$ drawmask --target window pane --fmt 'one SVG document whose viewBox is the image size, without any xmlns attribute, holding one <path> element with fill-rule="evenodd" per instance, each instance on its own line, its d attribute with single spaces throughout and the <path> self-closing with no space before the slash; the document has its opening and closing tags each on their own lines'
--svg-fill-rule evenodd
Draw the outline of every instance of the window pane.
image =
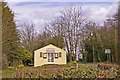
<svg viewBox="0 0 120 80">
<path fill-rule="evenodd" d="M 55 53 L 55 58 L 58 58 L 58 53 Z"/>
<path fill-rule="evenodd" d="M 45 53 L 43 53 L 43 58 L 46 58 L 47 56 L 47 54 Z"/>
<path fill-rule="evenodd" d="M 48 59 L 50 59 L 50 53 L 48 53 Z"/>
</svg>

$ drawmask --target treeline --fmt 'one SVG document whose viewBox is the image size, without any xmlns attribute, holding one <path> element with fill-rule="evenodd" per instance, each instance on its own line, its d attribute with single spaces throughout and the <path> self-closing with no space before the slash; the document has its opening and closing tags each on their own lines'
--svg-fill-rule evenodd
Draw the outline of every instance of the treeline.
<svg viewBox="0 0 120 80">
<path fill-rule="evenodd" d="M 19 64 L 23 63 L 27 65 L 29 64 L 27 63 L 33 63 L 34 54 L 34 50 L 38 49 L 45 46 L 45 45 L 52 44 L 59 47 L 63 49 L 63 48 L 66 49 L 68 58 L 69 63 L 70 62 L 77 59 L 76 55 L 81 52 L 84 56 L 83 61 L 86 62 L 106 62 L 108 59 L 109 57 L 109 62 L 116 62 L 116 59 L 115 54 L 116 53 L 115 46 L 115 30 L 117 30 L 117 13 L 111 18 L 106 19 L 106 20 L 102 26 L 100 25 L 98 25 L 94 22 L 88 21 L 88 19 L 84 14 L 81 7 L 66 7 L 64 10 L 60 11 L 61 15 L 61 16 L 55 18 L 49 23 L 48 23 L 44 26 L 44 30 L 40 30 L 38 33 L 35 28 L 35 24 L 31 21 L 24 22 L 20 22 L 17 26 L 15 23 L 14 18 L 15 14 L 10 9 L 7 5 L 7 3 L 2 3 L 2 46 L 3 46 L 2 50 L 3 56 L 3 60 L 4 66 L 7 65 L 9 64 L 7 63 L 12 63 L 14 66 L 17 62 Z M 105 55 L 105 49 L 111 49 L 111 53 L 110 54 L 108 58 L 106 53 Z"/>
<path fill-rule="evenodd" d="M 117 27 L 118 20 L 117 15 L 118 17 L 117 13 L 111 18 L 107 18 L 103 25 L 102 26 L 95 23 L 96 22 L 88 21 L 87 17 L 85 17 L 84 12 L 83 12 L 81 7 L 68 7 L 61 11 L 61 16 L 60 16 L 56 18 L 47 25 L 47 28 L 48 34 L 52 35 L 53 37 L 56 36 L 62 37 L 64 41 L 65 47 L 67 51 L 68 55 L 68 61 L 70 62 L 77 59 L 76 55 L 81 52 L 82 54 L 83 52 L 84 57 L 83 61 L 86 62 L 107 62 L 105 61 L 112 62 L 116 62 L 116 51 L 115 47 L 117 48 L 115 44 L 115 31 L 117 34 L 118 25 Z M 111 53 L 109 54 L 105 54 L 105 49 L 110 49 L 111 51 Z M 117 57 L 118 59 L 118 56 Z"/>
<path fill-rule="evenodd" d="M 22 42 L 22 46 L 24 46 L 24 48 L 28 50 L 32 53 L 34 52 L 34 50 L 38 49 L 46 45 L 51 44 L 52 44 L 61 48 L 62 48 L 66 49 L 69 63 L 70 62 L 76 60 L 76 57 L 77 53 L 83 53 L 84 57 L 83 61 L 86 62 L 105 62 L 107 61 L 112 62 L 116 62 L 115 52 L 116 54 L 115 45 L 115 29 L 117 32 L 117 14 L 116 14 L 111 18 L 107 18 L 103 25 L 98 25 L 94 22 L 88 21 L 87 17 L 85 17 L 84 12 L 83 12 L 81 7 L 68 7 L 61 11 L 60 10 L 61 16 L 55 18 L 49 23 L 48 23 L 44 26 L 44 30 L 41 30 L 37 33 L 34 27 L 35 27 L 33 23 L 32 22 L 28 22 L 22 23 L 18 26 L 22 29 L 19 29 L 20 31 L 21 38 L 20 38 Z M 108 55 L 109 54 L 105 54 L 105 49 L 110 49 L 111 51 L 112 52 Z"/>
</svg>

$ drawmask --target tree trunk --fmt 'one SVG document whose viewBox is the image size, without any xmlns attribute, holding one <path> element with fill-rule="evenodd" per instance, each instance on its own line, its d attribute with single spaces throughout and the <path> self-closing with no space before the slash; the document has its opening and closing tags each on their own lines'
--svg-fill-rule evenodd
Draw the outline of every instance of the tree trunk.
<svg viewBox="0 0 120 80">
<path fill-rule="evenodd" d="M 98 59 L 101 63 L 102 62 L 99 56 L 99 52 L 98 54 Z"/>
<path fill-rule="evenodd" d="M 2 67 L 3 69 L 7 67 L 8 66 L 8 62 L 6 54 L 3 53 L 2 56 Z"/>
<path fill-rule="evenodd" d="M 115 46 L 116 58 L 116 63 L 118 63 L 118 58 L 117 47 L 117 30 L 115 28 Z"/>
<path fill-rule="evenodd" d="M 95 58 L 94 51 L 94 44 L 93 46 L 93 62 L 95 62 Z"/>
<path fill-rule="evenodd" d="M 112 61 L 114 64 L 114 55 L 112 53 Z"/>
<path fill-rule="evenodd" d="M 69 54 L 69 62 L 72 62 L 72 58 L 71 53 L 67 53 Z"/>
<path fill-rule="evenodd" d="M 85 51 L 84 56 L 84 62 L 87 62 L 87 53 Z"/>
</svg>

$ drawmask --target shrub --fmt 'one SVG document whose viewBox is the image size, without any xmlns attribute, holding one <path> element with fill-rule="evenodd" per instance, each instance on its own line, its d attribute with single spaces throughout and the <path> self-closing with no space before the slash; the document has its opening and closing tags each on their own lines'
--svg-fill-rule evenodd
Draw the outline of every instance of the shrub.
<svg viewBox="0 0 120 80">
<path fill-rule="evenodd" d="M 20 68 L 24 66 L 25 65 L 21 64 L 18 66 Z"/>
<path fill-rule="evenodd" d="M 19 47 L 17 51 L 18 55 L 16 57 L 21 60 L 22 60 L 23 64 L 26 65 L 31 61 L 32 55 L 29 51 L 24 49 L 25 48 L 20 47 L 20 49 Z"/>
<path fill-rule="evenodd" d="M 76 62 L 78 61 L 73 61 L 74 64 L 78 63 Z"/>
<path fill-rule="evenodd" d="M 8 69 L 10 70 L 14 70 L 14 67 L 13 66 L 9 66 Z"/>
<path fill-rule="evenodd" d="M 81 67 L 80 65 L 78 69 L 64 70 L 60 72 L 55 73 L 52 77 L 59 78 L 116 78 L 119 76 L 118 72 L 119 74 L 119 70 L 116 68 L 111 68 L 108 70 L 104 70 L 99 68 L 95 66 L 87 65 L 81 65 Z"/>
</svg>

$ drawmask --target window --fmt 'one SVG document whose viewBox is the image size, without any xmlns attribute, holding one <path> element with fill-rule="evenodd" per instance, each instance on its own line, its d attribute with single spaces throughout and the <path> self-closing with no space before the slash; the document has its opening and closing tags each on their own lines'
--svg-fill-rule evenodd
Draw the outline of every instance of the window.
<svg viewBox="0 0 120 80">
<path fill-rule="evenodd" d="M 55 58 L 58 58 L 58 53 L 55 53 Z"/>
<path fill-rule="evenodd" d="M 47 58 L 47 54 L 45 53 L 43 53 L 43 58 Z"/>
<path fill-rule="evenodd" d="M 63 56 L 62 55 L 60 51 L 59 53 L 59 57 Z"/>
<path fill-rule="evenodd" d="M 40 57 L 42 57 L 42 52 L 40 52 Z"/>
</svg>

